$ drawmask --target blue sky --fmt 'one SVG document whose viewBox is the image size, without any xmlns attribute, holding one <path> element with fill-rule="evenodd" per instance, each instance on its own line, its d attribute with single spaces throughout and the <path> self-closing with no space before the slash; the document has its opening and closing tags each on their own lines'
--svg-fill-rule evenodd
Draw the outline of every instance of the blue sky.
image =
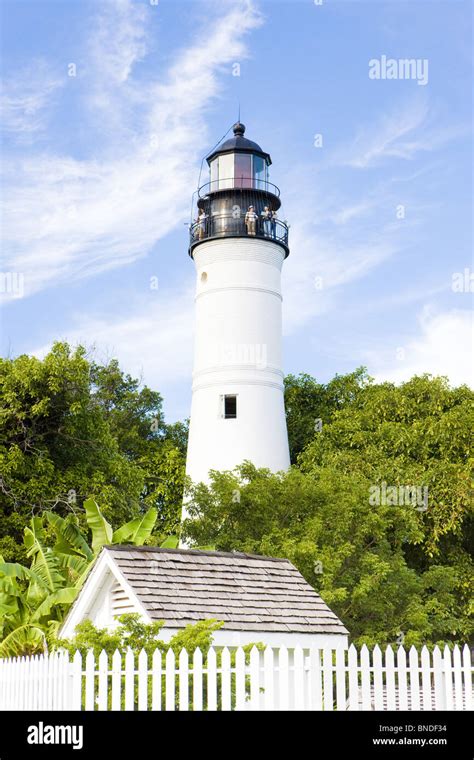
<svg viewBox="0 0 474 760">
<path fill-rule="evenodd" d="M 21 276 L 16 292 L 3 292 L 1 354 L 44 353 L 56 338 L 87 345 L 99 360 L 117 356 L 123 368 L 163 394 L 168 421 L 189 416 L 192 362 L 194 270 L 187 253 L 187 225 L 202 158 L 236 120 L 239 101 L 248 136 L 272 154 L 271 180 L 280 187 L 292 250 L 283 270 L 285 372 L 307 372 L 324 381 L 364 364 L 377 379 L 403 380 L 420 371 L 448 375 L 452 383 L 472 382 L 472 291 L 452 285 L 458 273 L 472 274 L 472 135 L 471 4 L 462 0 L 410 2 L 311 1 L 193 0 L 75 1 L 3 0 L 2 193 L 3 271 Z M 427 60 L 427 82 L 421 85 L 416 78 L 370 79 L 369 61 L 382 58 Z M 158 277 L 158 290 L 149 286 Z"/>
</svg>

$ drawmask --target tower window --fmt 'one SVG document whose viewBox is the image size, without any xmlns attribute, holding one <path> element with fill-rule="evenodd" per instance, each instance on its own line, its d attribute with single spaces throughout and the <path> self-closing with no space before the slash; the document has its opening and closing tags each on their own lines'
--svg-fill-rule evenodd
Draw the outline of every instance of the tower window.
<svg viewBox="0 0 474 760">
<path fill-rule="evenodd" d="M 237 416 L 237 395 L 224 395 L 224 419 L 235 419 Z"/>
</svg>

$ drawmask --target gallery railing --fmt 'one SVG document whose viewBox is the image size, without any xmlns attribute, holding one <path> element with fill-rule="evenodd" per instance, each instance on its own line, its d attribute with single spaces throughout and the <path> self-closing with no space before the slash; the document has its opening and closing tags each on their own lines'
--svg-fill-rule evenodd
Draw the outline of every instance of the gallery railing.
<svg viewBox="0 0 474 760">
<path fill-rule="evenodd" d="M 261 238 L 282 244 L 288 252 L 288 227 L 286 223 L 278 219 L 268 220 L 260 216 L 256 219 L 246 218 L 244 214 L 239 215 L 229 214 L 223 215 L 219 214 L 210 216 L 194 222 L 190 227 L 190 248 L 205 239 L 228 237 L 252 237 Z"/>
</svg>

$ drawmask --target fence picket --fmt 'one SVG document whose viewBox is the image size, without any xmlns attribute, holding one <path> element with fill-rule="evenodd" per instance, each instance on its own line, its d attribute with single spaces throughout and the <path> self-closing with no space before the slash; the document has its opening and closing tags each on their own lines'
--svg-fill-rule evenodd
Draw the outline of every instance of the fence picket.
<svg viewBox="0 0 474 760">
<path fill-rule="evenodd" d="M 129 648 L 125 655 L 125 683 L 124 687 L 125 699 L 125 711 L 134 711 L 135 706 L 134 702 L 135 686 L 134 681 L 135 673 L 134 669 L 135 659 L 133 651 Z"/>
<path fill-rule="evenodd" d="M 364 711 L 371 711 L 371 687 L 370 658 L 369 651 L 366 645 L 363 645 L 361 649 L 360 656 L 361 682 L 361 698 L 362 705 L 361 709 Z"/>
<path fill-rule="evenodd" d="M 67 683 L 69 672 L 69 653 L 64 651 L 60 653 L 59 657 L 58 670 L 59 688 L 60 696 L 58 709 L 62 710 L 66 710 L 68 706 L 67 704 L 68 696 L 68 683 Z"/>
<path fill-rule="evenodd" d="M 99 655 L 98 662 L 98 688 L 97 705 L 99 711 L 106 711 L 108 706 L 107 704 L 108 694 L 108 657 L 106 651 L 102 650 Z"/>
<path fill-rule="evenodd" d="M 48 669 L 49 659 L 46 655 L 42 655 L 41 660 L 40 676 L 41 680 L 40 691 L 41 696 L 40 699 L 40 709 L 47 710 L 48 680 Z"/>
<path fill-rule="evenodd" d="M 175 709 L 176 690 L 175 677 L 175 656 L 173 650 L 169 649 L 166 655 L 165 662 L 165 711 L 174 711 Z"/>
<path fill-rule="evenodd" d="M 200 648 L 197 648 L 194 653 L 193 660 L 193 711 L 202 711 L 203 707 L 203 657 Z"/>
<path fill-rule="evenodd" d="M 224 647 L 221 654 L 221 709 L 224 711 L 231 711 L 231 656 L 228 648 Z"/>
<path fill-rule="evenodd" d="M 471 711 L 473 708 L 472 681 L 471 659 L 471 655 L 469 646 L 466 643 L 463 648 L 463 673 L 465 704 L 463 709 Z"/>
<path fill-rule="evenodd" d="M 113 654 L 112 658 L 111 677 L 111 707 L 112 711 L 121 711 L 121 699 L 122 659 L 121 653 L 116 649 Z"/>
<path fill-rule="evenodd" d="M 358 675 L 357 651 L 353 644 L 349 648 L 348 657 L 349 679 L 349 711 L 355 711 L 359 710 L 359 698 Z"/>
<path fill-rule="evenodd" d="M 333 683 L 332 662 L 333 650 L 327 647 L 323 648 L 323 684 L 324 702 L 323 709 L 326 711 L 332 711 L 334 707 L 333 700 Z"/>
<path fill-rule="evenodd" d="M 444 684 L 445 709 L 451 711 L 454 709 L 453 695 L 453 680 L 452 657 L 450 648 L 446 644 L 445 646 L 443 655 L 444 675 Z"/>
<path fill-rule="evenodd" d="M 48 709 L 53 710 L 57 710 L 57 703 L 58 695 L 57 682 L 58 660 L 57 652 L 51 654 L 48 684 L 49 691 L 48 696 Z M 20 682 L 20 687 L 19 698 L 21 703 L 21 690 L 23 686 L 23 676 Z"/>
<path fill-rule="evenodd" d="M 346 685 L 345 651 L 343 648 L 336 648 L 336 709 L 339 711 L 345 711 L 346 709 L 347 692 Z M 322 709 L 317 707 L 314 709 Z"/>
<path fill-rule="evenodd" d="M 217 657 L 215 649 L 211 648 L 208 653 L 207 664 L 207 684 L 208 700 L 207 709 L 210 711 L 217 711 Z"/>
<path fill-rule="evenodd" d="M 394 653 L 390 644 L 386 649 L 385 656 L 386 678 L 386 709 L 390 711 L 396 710 L 396 698 L 395 675 Z"/>
<path fill-rule="evenodd" d="M 94 711 L 95 707 L 95 697 L 94 693 L 95 689 L 94 687 L 95 675 L 95 658 L 92 650 L 89 650 L 86 656 L 85 679 L 85 711 Z"/>
<path fill-rule="evenodd" d="M 189 711 L 189 661 L 188 652 L 183 648 L 179 655 L 179 711 Z"/>
<path fill-rule="evenodd" d="M 374 673 L 374 709 L 377 711 L 384 709 L 384 682 L 383 684 L 384 671 L 382 653 L 380 648 L 377 644 L 374 648 L 372 657 Z"/>
<path fill-rule="evenodd" d="M 430 665 L 430 653 L 426 646 L 423 646 L 421 653 L 421 663 L 422 685 L 422 693 L 423 703 L 422 707 L 423 711 L 429 711 L 433 709 L 432 702 L 431 674 Z"/>
<path fill-rule="evenodd" d="M 303 710 L 305 706 L 305 695 L 304 672 L 304 655 L 302 647 L 299 646 L 294 649 L 294 706 L 296 710 Z M 332 683 L 332 673 L 331 675 L 331 685 Z"/>
<path fill-rule="evenodd" d="M 245 661 L 245 653 L 242 647 L 238 647 L 235 657 L 235 661 L 236 665 L 235 670 L 235 679 L 236 701 L 236 710 L 246 710 L 246 692 L 245 675 L 246 677 L 245 668 L 246 670 Z"/>
<path fill-rule="evenodd" d="M 321 711 L 323 708 L 322 674 L 321 661 L 321 649 L 312 648 L 310 652 L 310 709 Z M 341 709 L 345 709 L 345 706 Z"/>
<path fill-rule="evenodd" d="M 162 707 L 162 655 L 160 650 L 156 649 L 153 654 L 152 661 L 152 705 L 151 709 L 154 711 L 161 711 Z"/>
<path fill-rule="evenodd" d="M 454 689 L 454 702 L 453 709 L 458 711 L 463 709 L 462 690 L 462 678 L 461 655 L 460 649 L 458 645 L 455 645 L 453 649 L 453 667 Z"/>
<path fill-rule="evenodd" d="M 148 707 L 148 657 L 146 652 L 143 648 L 139 653 L 138 662 L 138 711 L 147 711 Z"/>
<path fill-rule="evenodd" d="M 250 708 L 253 710 L 258 710 L 259 706 L 260 688 L 260 657 L 259 652 L 256 646 L 253 646 L 250 653 Z"/>
<path fill-rule="evenodd" d="M 24 709 L 23 702 L 23 696 L 25 679 L 24 666 L 24 657 L 18 658 L 19 664 L 19 676 L 17 695 L 17 709 L 20 710 Z"/>
<path fill-rule="evenodd" d="M 31 694 L 32 690 L 28 688 L 28 684 L 33 680 L 34 684 L 34 658 L 26 658 L 25 667 L 25 678 L 24 689 L 23 702 L 25 710 L 31 710 Z"/>
<path fill-rule="evenodd" d="M 13 693 L 13 668 L 12 663 L 10 657 L 7 661 L 8 668 L 7 673 L 7 679 L 6 700 L 7 704 L 11 706 L 12 710 L 14 706 Z"/>
<path fill-rule="evenodd" d="M 26 698 L 25 709 L 29 710 L 33 710 L 35 688 L 36 686 L 36 657 L 32 656 L 29 660 L 29 680 L 28 687 L 26 693 Z M 32 688 L 30 687 L 30 683 L 34 687 Z M 65 692 L 65 693 L 67 697 L 67 692 Z"/>
<path fill-rule="evenodd" d="M 408 710 L 407 669 L 406 653 L 403 646 L 399 646 L 397 653 L 397 667 L 398 689 L 398 710 Z"/>
<path fill-rule="evenodd" d="M 444 666 L 441 652 L 438 646 L 436 646 L 433 651 L 433 670 L 434 696 L 435 704 L 432 709 L 437 710 L 446 709 L 446 697 L 444 679 L 445 681 Z"/>
<path fill-rule="evenodd" d="M 275 710 L 275 695 L 274 672 L 274 653 L 273 648 L 267 646 L 264 652 L 264 710 Z"/>
<path fill-rule="evenodd" d="M 289 706 L 289 656 L 287 646 L 282 646 L 279 651 L 279 659 L 278 663 L 279 673 L 279 693 L 280 697 L 279 702 L 279 710 L 288 710 Z"/>
<path fill-rule="evenodd" d="M 420 673 L 418 655 L 417 649 L 413 646 L 410 648 L 409 655 L 410 692 L 411 711 L 420 711 L 420 686 L 419 677 Z"/>
</svg>

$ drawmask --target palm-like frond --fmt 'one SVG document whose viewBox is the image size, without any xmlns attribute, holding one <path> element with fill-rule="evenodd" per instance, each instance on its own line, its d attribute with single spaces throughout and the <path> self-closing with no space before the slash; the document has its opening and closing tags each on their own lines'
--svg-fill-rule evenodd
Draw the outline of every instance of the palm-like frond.
<svg viewBox="0 0 474 760">
<path fill-rule="evenodd" d="M 67 587 L 58 590 L 48 596 L 38 607 L 34 612 L 31 619 L 32 622 L 39 622 L 44 617 L 50 614 L 53 607 L 64 604 L 71 604 L 75 599 L 79 591 L 79 588 L 73 587 Z"/>
<path fill-rule="evenodd" d="M 113 533 L 112 539 L 113 543 L 121 543 L 128 540 L 135 545 L 143 545 L 145 541 L 151 534 L 157 518 L 157 509 L 151 508 L 141 517 L 139 517 L 125 524 Z"/>
<path fill-rule="evenodd" d="M 33 625 L 27 623 L 16 628 L 7 635 L 0 644 L 0 657 L 3 658 L 34 654 L 43 651 L 45 635 L 39 626 Z"/>
<path fill-rule="evenodd" d="M 90 561 L 93 557 L 93 552 L 82 534 L 78 525 L 73 521 L 71 517 L 63 518 L 53 512 L 47 511 L 45 514 L 48 521 L 55 531 L 57 538 L 55 549 L 62 553 L 75 553 L 84 557 Z"/>
<path fill-rule="evenodd" d="M 104 545 L 112 543 L 113 532 L 110 525 L 103 516 L 96 502 L 91 497 L 84 502 L 87 523 L 92 532 L 92 549 L 95 556 Z"/>
<path fill-rule="evenodd" d="M 170 535 L 160 544 L 160 548 L 177 548 L 179 544 L 179 538 L 175 535 Z"/>
<path fill-rule="evenodd" d="M 51 548 L 44 546 L 39 538 L 29 528 L 25 528 L 25 542 L 29 548 L 27 554 L 29 556 L 33 556 L 33 560 L 31 570 L 50 591 L 54 591 L 65 583 L 61 574 L 57 558 Z"/>
<path fill-rule="evenodd" d="M 10 595 L 2 593 L 0 593 L 0 618 L 15 615 L 18 611 L 18 600 L 14 598 L 12 599 Z"/>
<path fill-rule="evenodd" d="M 56 552 L 56 556 L 58 560 L 59 567 L 63 570 L 68 571 L 73 571 L 69 575 L 81 576 L 89 567 L 90 561 L 82 557 L 76 555 L 60 553 Z"/>
</svg>

